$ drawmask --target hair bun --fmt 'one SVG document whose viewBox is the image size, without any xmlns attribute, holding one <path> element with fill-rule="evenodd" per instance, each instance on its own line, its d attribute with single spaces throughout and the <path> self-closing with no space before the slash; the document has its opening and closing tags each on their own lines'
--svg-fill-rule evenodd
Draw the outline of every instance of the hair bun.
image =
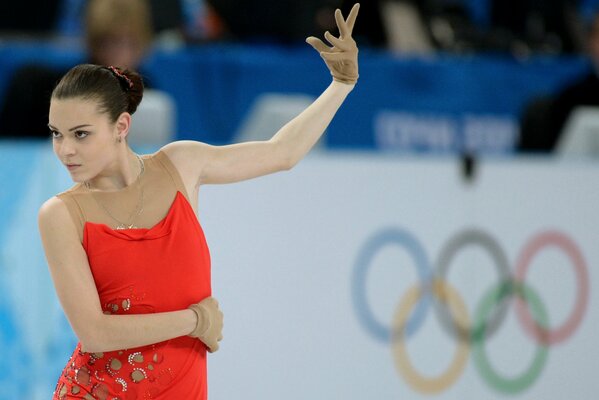
<svg viewBox="0 0 599 400">
<path fill-rule="evenodd" d="M 141 75 L 134 71 L 130 70 L 125 70 L 121 72 L 127 80 L 132 83 L 128 84 L 129 88 L 126 92 L 128 100 L 128 107 L 127 112 L 133 114 L 137 109 L 143 98 L 144 84 Z"/>
</svg>

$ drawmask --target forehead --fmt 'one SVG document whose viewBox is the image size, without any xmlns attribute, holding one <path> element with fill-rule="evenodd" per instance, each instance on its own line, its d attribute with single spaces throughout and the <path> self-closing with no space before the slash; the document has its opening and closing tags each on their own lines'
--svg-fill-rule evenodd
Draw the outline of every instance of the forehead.
<svg viewBox="0 0 599 400">
<path fill-rule="evenodd" d="M 96 101 L 79 98 L 57 99 L 52 98 L 50 103 L 49 114 L 49 124 L 57 128 L 67 128 L 82 123 L 100 123 L 108 117 L 99 111 L 98 103 Z"/>
</svg>

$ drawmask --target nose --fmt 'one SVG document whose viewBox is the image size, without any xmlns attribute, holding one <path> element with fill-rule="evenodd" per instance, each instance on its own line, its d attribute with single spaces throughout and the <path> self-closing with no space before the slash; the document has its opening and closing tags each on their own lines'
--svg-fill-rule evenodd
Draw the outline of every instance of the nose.
<svg viewBox="0 0 599 400">
<path fill-rule="evenodd" d="M 57 153 L 61 158 L 64 161 L 71 161 L 68 159 L 76 153 L 75 149 L 75 145 L 73 144 L 68 140 L 63 140 L 62 142 L 56 145 L 58 147 L 57 152 Z"/>
</svg>

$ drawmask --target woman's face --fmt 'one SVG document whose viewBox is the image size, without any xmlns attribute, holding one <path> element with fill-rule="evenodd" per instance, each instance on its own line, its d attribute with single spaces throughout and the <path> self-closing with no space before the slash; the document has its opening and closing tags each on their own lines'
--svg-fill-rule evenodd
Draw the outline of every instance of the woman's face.
<svg viewBox="0 0 599 400">
<path fill-rule="evenodd" d="M 99 64 L 104 65 L 109 65 L 118 66 L 122 68 L 136 70 L 141 62 L 144 52 L 143 44 L 132 34 L 125 32 L 119 32 L 105 37 L 93 49 L 92 59 Z"/>
<path fill-rule="evenodd" d="M 115 143 L 118 132 L 116 123 L 111 123 L 107 114 L 98 112 L 98 104 L 92 100 L 84 100 L 80 98 L 73 98 L 69 99 L 52 99 L 50 104 L 49 117 L 50 136 L 53 143 L 53 149 L 58 158 L 69 171 L 74 182 L 82 182 L 96 176 L 115 160 L 117 153 Z M 66 164 L 76 164 L 79 166 L 70 168 Z"/>
</svg>

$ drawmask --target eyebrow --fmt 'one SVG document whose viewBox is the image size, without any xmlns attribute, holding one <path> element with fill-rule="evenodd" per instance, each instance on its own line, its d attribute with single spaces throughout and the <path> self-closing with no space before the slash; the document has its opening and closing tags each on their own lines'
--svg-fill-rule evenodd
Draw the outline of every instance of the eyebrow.
<svg viewBox="0 0 599 400">
<path fill-rule="evenodd" d="M 93 125 L 87 124 L 84 124 L 80 125 L 70 128 L 69 131 L 74 131 L 74 130 L 86 127 L 90 127 Z M 54 127 L 50 124 L 48 124 L 48 127 L 54 130 L 58 131 L 58 129 Z"/>
</svg>

